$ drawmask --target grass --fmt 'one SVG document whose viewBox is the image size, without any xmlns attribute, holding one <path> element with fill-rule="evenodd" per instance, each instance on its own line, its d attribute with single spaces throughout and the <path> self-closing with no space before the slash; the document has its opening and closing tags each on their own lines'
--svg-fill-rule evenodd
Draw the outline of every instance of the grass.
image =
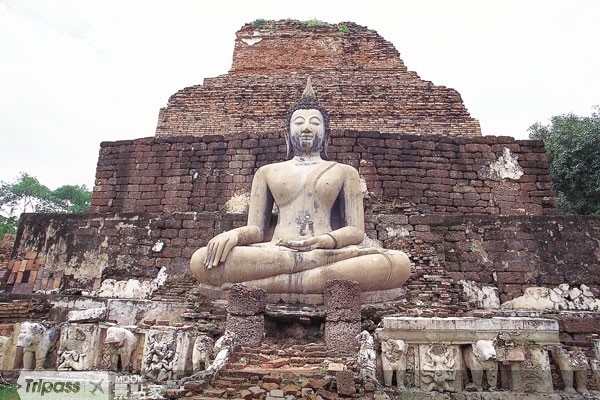
<svg viewBox="0 0 600 400">
<path fill-rule="evenodd" d="M 4 385 L 0 385 L 0 399 L 5 400 L 20 400 L 20 398 L 17 392 L 16 385 L 17 384 L 2 384 Z"/>
</svg>

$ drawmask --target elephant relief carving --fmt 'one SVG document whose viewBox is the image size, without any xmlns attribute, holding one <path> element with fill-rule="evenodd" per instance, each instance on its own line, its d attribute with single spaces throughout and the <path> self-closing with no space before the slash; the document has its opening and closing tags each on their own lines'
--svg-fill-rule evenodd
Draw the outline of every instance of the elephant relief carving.
<svg viewBox="0 0 600 400">
<path fill-rule="evenodd" d="M 132 370 L 132 356 L 137 344 L 137 338 L 134 333 L 133 333 L 127 329 L 119 327 L 109 327 L 104 342 L 107 346 L 110 354 L 110 369 L 117 372 L 119 359 L 120 359 L 122 370 L 128 372 Z"/>
<path fill-rule="evenodd" d="M 21 324 L 16 346 L 23 348 L 23 370 L 32 370 L 35 361 L 35 369 L 38 370 L 44 369 L 47 356 L 49 352 L 55 345 L 61 331 L 55 327 L 47 327 L 40 323 L 25 322 Z"/>
<path fill-rule="evenodd" d="M 486 380 L 487 384 L 491 390 L 496 390 L 497 386 L 497 377 L 498 369 L 497 356 L 495 346 L 495 340 L 479 340 L 463 349 L 463 358 L 466 368 L 471 372 L 472 384 L 467 384 L 467 388 L 471 385 L 478 391 L 482 390 L 483 386 L 483 376 L 486 375 Z"/>
<path fill-rule="evenodd" d="M 574 347 L 570 350 L 565 349 L 563 346 L 558 345 L 551 348 L 554 359 L 559 368 L 564 385 L 564 392 L 573 394 L 577 393 L 584 394 L 589 393 L 586 387 L 587 379 L 587 368 L 589 364 L 585 355 L 579 347 Z"/>
</svg>

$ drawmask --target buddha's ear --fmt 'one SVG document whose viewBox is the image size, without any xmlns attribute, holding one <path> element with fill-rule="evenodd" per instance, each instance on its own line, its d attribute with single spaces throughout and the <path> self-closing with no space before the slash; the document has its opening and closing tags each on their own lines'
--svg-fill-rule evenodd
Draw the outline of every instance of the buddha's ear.
<svg viewBox="0 0 600 400">
<path fill-rule="evenodd" d="M 323 155 L 325 159 L 328 159 L 328 155 L 327 153 L 329 142 L 329 130 L 327 130 L 324 135 L 323 139 L 322 150 Z"/>
<path fill-rule="evenodd" d="M 292 155 L 292 150 L 290 140 L 290 136 L 289 129 L 285 131 L 286 147 L 286 159 L 290 159 Z"/>
</svg>

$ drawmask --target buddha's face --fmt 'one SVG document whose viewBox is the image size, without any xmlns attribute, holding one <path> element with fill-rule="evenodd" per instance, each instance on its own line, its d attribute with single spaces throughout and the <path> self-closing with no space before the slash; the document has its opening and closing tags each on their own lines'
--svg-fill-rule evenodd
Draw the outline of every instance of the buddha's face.
<svg viewBox="0 0 600 400">
<path fill-rule="evenodd" d="M 320 111 L 313 109 L 298 109 L 292 115 L 290 121 L 290 141 L 295 153 L 304 154 L 314 152 L 318 152 L 322 149 L 325 132 L 324 118 Z"/>
</svg>

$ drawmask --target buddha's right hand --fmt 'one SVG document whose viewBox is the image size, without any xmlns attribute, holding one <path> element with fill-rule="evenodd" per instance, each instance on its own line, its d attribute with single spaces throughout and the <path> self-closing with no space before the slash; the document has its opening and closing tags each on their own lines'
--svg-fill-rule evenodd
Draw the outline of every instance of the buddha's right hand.
<svg viewBox="0 0 600 400">
<path fill-rule="evenodd" d="M 220 234 L 211 239 L 206 246 L 207 250 L 206 257 L 204 264 L 205 268 L 211 268 L 217 266 L 220 262 L 224 262 L 232 249 L 236 246 L 239 240 L 238 233 L 235 231 L 228 231 Z"/>
</svg>

